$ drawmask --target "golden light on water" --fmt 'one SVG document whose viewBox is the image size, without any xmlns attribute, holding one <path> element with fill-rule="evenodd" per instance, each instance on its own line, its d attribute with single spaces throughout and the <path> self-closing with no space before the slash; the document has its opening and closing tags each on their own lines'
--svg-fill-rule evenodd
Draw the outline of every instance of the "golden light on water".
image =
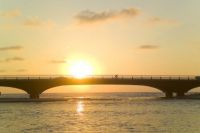
<svg viewBox="0 0 200 133">
<path fill-rule="evenodd" d="M 81 114 L 84 110 L 84 105 L 82 101 L 79 101 L 77 104 L 76 112 L 79 114 Z"/>
</svg>

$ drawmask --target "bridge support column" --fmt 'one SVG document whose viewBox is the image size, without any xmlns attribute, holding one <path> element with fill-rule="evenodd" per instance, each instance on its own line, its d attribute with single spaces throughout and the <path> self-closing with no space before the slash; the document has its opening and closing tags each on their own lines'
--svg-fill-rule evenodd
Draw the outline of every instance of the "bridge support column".
<svg viewBox="0 0 200 133">
<path fill-rule="evenodd" d="M 167 98 L 173 98 L 173 92 L 165 92 L 166 99 Z"/>
<path fill-rule="evenodd" d="M 186 95 L 185 94 L 184 92 L 177 92 L 176 95 L 176 97 L 181 98 L 182 98 Z"/>
<path fill-rule="evenodd" d="M 30 95 L 29 93 L 29 98 L 32 99 L 39 99 L 39 94 L 35 93 L 31 93 Z"/>
</svg>

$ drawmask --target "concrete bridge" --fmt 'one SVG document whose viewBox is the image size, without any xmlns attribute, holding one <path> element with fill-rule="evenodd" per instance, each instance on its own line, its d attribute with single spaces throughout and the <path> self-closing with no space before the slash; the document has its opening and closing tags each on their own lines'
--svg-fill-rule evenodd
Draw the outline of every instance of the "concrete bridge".
<svg viewBox="0 0 200 133">
<path fill-rule="evenodd" d="M 3 87 L 11 87 L 23 90 L 29 94 L 31 99 L 38 99 L 40 95 L 41 94 L 46 90 L 50 89 L 51 88 L 66 85 L 139 85 L 152 87 L 161 91 L 169 98 L 172 98 L 174 93 L 175 93 L 177 97 L 182 97 L 190 90 L 197 87 L 200 87 L 200 80 L 195 77 L 197 76 L 165 76 L 167 75 L 162 76 L 136 75 L 100 75 L 96 76 L 89 76 L 81 79 L 75 78 L 71 76 L 0 76 L 0 86 Z"/>
</svg>

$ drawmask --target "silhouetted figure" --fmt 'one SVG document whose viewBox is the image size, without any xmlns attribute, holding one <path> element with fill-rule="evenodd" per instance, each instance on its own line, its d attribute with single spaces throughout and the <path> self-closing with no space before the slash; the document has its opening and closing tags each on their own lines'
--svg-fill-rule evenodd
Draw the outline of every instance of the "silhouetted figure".
<svg viewBox="0 0 200 133">
<path fill-rule="evenodd" d="M 118 75 L 115 75 L 115 78 L 118 78 Z"/>
</svg>

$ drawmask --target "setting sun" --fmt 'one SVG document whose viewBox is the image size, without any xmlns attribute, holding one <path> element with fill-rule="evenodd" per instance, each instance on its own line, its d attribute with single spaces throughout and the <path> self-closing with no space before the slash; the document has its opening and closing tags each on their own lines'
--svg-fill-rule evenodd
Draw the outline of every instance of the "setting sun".
<svg viewBox="0 0 200 133">
<path fill-rule="evenodd" d="M 92 66 L 89 62 L 82 60 L 78 61 L 76 61 L 70 64 L 69 69 L 70 75 L 71 75 L 76 78 L 83 78 L 89 75 L 92 75 L 93 73 L 93 68 Z"/>
</svg>

